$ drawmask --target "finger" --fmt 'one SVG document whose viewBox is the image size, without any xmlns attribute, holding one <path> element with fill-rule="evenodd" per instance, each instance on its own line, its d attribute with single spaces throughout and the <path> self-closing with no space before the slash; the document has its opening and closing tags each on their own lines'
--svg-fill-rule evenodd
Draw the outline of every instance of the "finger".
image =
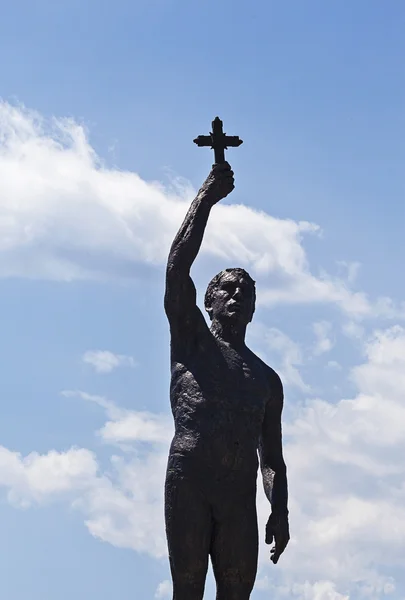
<svg viewBox="0 0 405 600">
<path fill-rule="evenodd" d="M 231 169 L 231 168 L 230 164 L 226 161 L 225 162 L 219 163 L 215 163 L 212 165 L 212 169 L 216 171 L 226 171 Z"/>
<path fill-rule="evenodd" d="M 233 182 L 231 181 L 227 182 L 223 182 L 225 183 L 221 186 L 221 189 L 227 190 L 228 192 L 233 190 L 234 188 L 235 187 Z"/>
<path fill-rule="evenodd" d="M 221 181 L 227 181 L 230 179 L 234 179 L 234 173 L 231 171 L 226 171 L 222 172 L 217 172 L 214 174 L 217 179 Z"/>
<path fill-rule="evenodd" d="M 268 531 L 266 530 L 265 542 L 267 545 L 271 545 L 273 543 L 274 537 L 273 533 L 272 531 Z"/>
<path fill-rule="evenodd" d="M 275 540 L 275 544 L 271 551 L 271 561 L 276 565 L 281 555 L 283 550 L 281 548 L 278 542 L 276 541 Z"/>
<path fill-rule="evenodd" d="M 288 538 L 284 538 L 280 540 L 276 540 L 274 549 L 272 549 L 271 555 L 272 553 L 271 559 L 274 564 L 278 564 L 277 563 L 280 557 L 284 551 L 286 547 L 288 542 Z"/>
</svg>

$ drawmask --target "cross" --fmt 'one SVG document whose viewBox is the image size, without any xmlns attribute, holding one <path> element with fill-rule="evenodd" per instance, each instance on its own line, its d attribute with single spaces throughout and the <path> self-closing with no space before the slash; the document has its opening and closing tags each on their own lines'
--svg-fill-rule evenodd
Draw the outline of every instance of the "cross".
<svg viewBox="0 0 405 600">
<path fill-rule="evenodd" d="M 208 135 L 201 135 L 192 141 L 200 147 L 210 147 L 214 150 L 215 162 L 216 164 L 225 163 L 225 150 L 229 147 L 239 147 L 244 142 L 237 136 L 227 136 L 223 131 L 223 123 L 217 116 L 212 123 L 212 132 Z"/>
</svg>

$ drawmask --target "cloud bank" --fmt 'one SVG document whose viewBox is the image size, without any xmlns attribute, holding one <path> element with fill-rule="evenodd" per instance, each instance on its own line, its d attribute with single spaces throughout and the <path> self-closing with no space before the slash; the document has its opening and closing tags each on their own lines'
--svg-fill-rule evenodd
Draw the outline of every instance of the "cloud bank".
<svg viewBox="0 0 405 600">
<path fill-rule="evenodd" d="M 367 317 L 404 318 L 404 306 L 384 297 L 374 300 L 354 288 L 359 264 L 345 265 L 338 276 L 310 267 L 304 246 L 305 236 L 320 231 L 315 224 L 277 218 L 241 205 L 219 205 L 213 212 L 202 251 L 213 261 L 245 266 L 258 281 L 259 304 L 327 304 L 338 308 L 347 316 L 342 333 L 363 352 L 363 360 L 349 371 L 354 392 L 333 403 L 321 396 L 305 400 L 314 391 L 301 374 L 310 358 L 325 362 L 326 371 L 344 376 L 340 363 L 327 357 L 336 344 L 336 328 L 328 321 L 315 321 L 310 351 L 306 352 L 279 328 L 252 325 L 252 334 L 261 350 L 277 356 L 284 382 L 301 394 L 302 402 L 292 407 L 284 425 L 285 451 L 289 472 L 292 541 L 276 570 L 269 565 L 268 550 L 262 542 L 257 593 L 314 600 L 346 600 L 350 598 L 402 597 L 405 548 L 405 461 L 405 330 L 401 325 L 376 330 L 369 337 L 359 319 Z M 159 268 L 164 264 L 170 243 L 195 191 L 181 179 L 166 186 L 105 166 L 90 145 L 85 129 L 70 119 L 45 120 L 31 111 L 4 103 L 0 105 L 0 277 L 20 277 L 58 281 L 87 280 L 127 280 L 143 274 L 138 267 Z M 12 505 L 25 508 L 58 500 L 76 508 L 91 534 L 104 542 L 159 558 L 166 557 L 163 517 L 163 482 L 168 446 L 173 430 L 171 416 L 120 408 L 106 398 L 81 391 L 64 391 L 66 401 L 73 395 L 97 404 L 105 414 L 105 423 L 96 433 L 97 439 L 113 449 L 107 465 L 90 449 L 78 448 L 24 456 L 0 446 L 0 484 Z M 133 366 L 132 357 L 92 349 L 81 358 L 99 373 L 107 373 L 120 366 Z M 261 534 L 270 509 L 261 492 L 258 500 Z M 164 580 L 156 590 L 156 598 L 170 595 L 170 584 Z"/>
<path fill-rule="evenodd" d="M 289 595 L 316 600 L 344 600 L 350 597 L 378 598 L 395 593 L 405 567 L 405 417 L 405 329 L 398 325 L 387 329 L 375 331 L 364 344 L 364 361 L 351 369 L 351 377 L 358 390 L 354 396 L 332 404 L 321 398 L 306 401 L 296 407 L 295 412 L 284 424 L 285 452 L 289 473 L 292 541 L 277 569 L 270 567 L 267 547 L 261 542 L 259 589 L 270 591 L 280 598 Z M 18 506 L 28 506 L 63 498 L 83 513 L 86 526 L 92 535 L 115 546 L 130 548 L 160 559 L 166 555 L 163 518 L 163 483 L 168 445 L 173 430 L 170 416 L 121 409 L 105 398 L 75 391 L 62 393 L 67 398 L 74 395 L 98 404 L 108 419 L 98 433 L 107 444 L 124 445 L 125 453 L 112 455 L 108 467 L 102 470 L 93 453 L 86 449 L 71 449 L 64 453 L 53 450 L 44 455 L 32 453 L 25 458 L 4 448 L 0 449 L 0 485 L 6 489 L 9 501 Z M 258 498 L 261 535 L 270 509 L 261 492 Z M 167 585 L 166 581 L 156 593 L 165 596 Z"/>
<path fill-rule="evenodd" d="M 156 182 L 146 182 L 137 174 L 108 167 L 96 154 L 89 141 L 85 128 L 71 119 L 45 119 L 35 112 L 3 102 L 0 106 L 0 277 L 20 277 L 58 281 L 118 279 L 127 280 L 141 275 L 143 266 L 158 267 L 164 264 L 173 237 L 195 192 L 184 180 L 176 179 L 166 186 Z M 243 205 L 220 205 L 215 207 L 208 226 L 202 252 L 226 266 L 237 263 L 247 268 L 260 283 L 258 302 L 264 305 L 283 303 L 324 303 L 331 304 L 356 317 L 381 316 L 402 318 L 405 313 L 404 306 L 395 306 L 389 298 L 382 298 L 372 301 L 363 293 L 352 289 L 358 264 L 346 267 L 344 276 L 324 273 L 319 265 L 318 273 L 312 273 L 302 242 L 305 235 L 320 232 L 316 224 L 276 218 Z M 271 274 L 272 287 L 267 286 Z"/>
</svg>

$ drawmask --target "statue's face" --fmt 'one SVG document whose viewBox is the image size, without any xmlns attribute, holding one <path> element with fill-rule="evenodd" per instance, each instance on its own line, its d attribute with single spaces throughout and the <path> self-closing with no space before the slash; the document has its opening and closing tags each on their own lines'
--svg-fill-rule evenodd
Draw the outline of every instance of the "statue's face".
<svg viewBox="0 0 405 600">
<path fill-rule="evenodd" d="M 221 322 L 231 321 L 235 324 L 247 325 L 251 321 L 255 307 L 254 304 L 254 292 L 252 283 L 246 278 L 235 273 L 230 272 L 224 274 L 221 278 L 214 292 L 211 304 L 211 318 Z"/>
</svg>

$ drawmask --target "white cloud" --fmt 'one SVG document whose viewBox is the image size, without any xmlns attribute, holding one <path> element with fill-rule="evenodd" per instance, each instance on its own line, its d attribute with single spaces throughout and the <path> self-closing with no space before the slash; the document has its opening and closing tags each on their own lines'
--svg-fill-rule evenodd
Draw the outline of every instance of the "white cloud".
<svg viewBox="0 0 405 600">
<path fill-rule="evenodd" d="M 132 411 L 116 421 L 108 421 L 100 431 L 100 433 L 106 442 L 125 443 L 137 441 L 142 442 L 162 443 L 167 444 L 170 440 L 173 434 L 173 427 L 171 421 L 168 417 L 165 417 L 146 412 L 138 412 Z"/>
<path fill-rule="evenodd" d="M 364 327 L 362 327 L 359 323 L 352 321 L 348 321 L 350 322 L 345 323 L 342 328 L 344 334 L 348 337 L 354 340 L 361 340 L 363 337 L 365 333 Z"/>
<path fill-rule="evenodd" d="M 98 433 L 105 441 L 111 444 L 118 444 L 125 448 L 126 444 L 139 442 L 157 444 L 168 444 L 172 438 L 174 430 L 172 418 L 168 415 L 157 414 L 146 411 L 138 411 L 123 409 L 112 402 L 103 397 L 89 394 L 85 392 L 77 390 L 74 391 L 66 390 L 61 393 L 66 397 L 78 397 L 84 400 L 95 403 L 104 409 L 109 419 Z"/>
<path fill-rule="evenodd" d="M 167 555 L 163 517 L 163 485 L 167 460 L 168 444 L 168 435 L 165 428 L 169 418 L 151 414 L 151 420 L 143 416 L 145 431 L 136 423 L 135 429 L 124 438 L 131 441 L 135 452 L 128 457 L 112 456 L 104 472 L 98 464 L 94 453 L 82 448 L 73 448 L 65 452 L 50 451 L 43 455 L 33 452 L 25 457 L 0 446 L 0 487 L 5 488 L 9 502 L 16 506 L 25 508 L 35 504 L 41 505 L 55 500 L 66 501 L 82 513 L 88 530 L 94 537 L 118 547 L 129 548 L 158 558 Z M 125 412 L 103 398 L 82 393 L 81 397 L 101 405 L 109 415 L 119 418 Z M 79 393 L 65 392 L 66 397 Z M 139 444 L 148 445 L 142 452 Z"/>
<path fill-rule="evenodd" d="M 270 328 L 261 323 L 254 323 L 250 326 L 249 335 L 254 341 L 255 346 L 259 348 L 260 352 L 258 352 L 268 363 L 274 367 L 280 376 L 284 385 L 294 386 L 303 392 L 307 393 L 311 391 L 310 386 L 305 383 L 300 373 L 299 369 L 303 364 L 303 353 L 301 347 L 283 332 L 276 328 Z"/>
<path fill-rule="evenodd" d="M 75 507 L 83 513 L 88 530 L 94 537 L 118 547 L 132 549 L 159 559 L 167 554 L 163 514 L 163 487 L 167 458 L 167 446 L 164 450 L 151 447 L 149 451 L 128 460 L 113 455 L 108 473 L 101 478 L 84 494 L 80 495 L 75 503 Z"/>
<path fill-rule="evenodd" d="M 101 373 L 109 373 L 118 367 L 135 367 L 137 363 L 133 357 L 125 355 L 115 354 L 109 351 L 95 350 L 97 351 L 89 351 L 85 352 L 82 358 L 84 362 L 93 366 L 96 372 Z"/>
<path fill-rule="evenodd" d="M 313 583 L 306 582 L 304 583 L 297 583 L 289 585 L 281 585 L 277 586 L 273 584 L 267 575 L 257 580 L 256 585 L 257 589 L 265 591 L 272 591 L 273 595 L 281 598 L 285 597 L 291 598 L 292 596 L 297 597 L 301 600 L 349 600 L 349 595 L 344 595 L 338 592 L 334 583 L 330 581 L 320 580 Z"/>
<path fill-rule="evenodd" d="M 163 490 L 169 443 L 173 435 L 173 423 L 170 415 L 160 415 L 152 413 L 122 409 L 103 397 L 89 394 L 82 391 L 65 391 L 61 394 L 66 397 L 77 397 L 99 405 L 106 413 L 108 420 L 98 433 L 105 442 L 119 446 L 123 450 L 132 450 L 129 458 L 112 456 L 107 473 L 96 479 L 85 493 L 78 496 L 74 505 L 84 513 L 86 526 L 92 535 L 117 547 L 128 548 L 159 558 L 167 554 L 163 516 Z"/>
<path fill-rule="evenodd" d="M 340 268 L 343 273 L 343 276 L 347 279 L 349 283 L 354 283 L 356 280 L 361 267 L 361 265 L 359 262 L 355 262 L 337 261 L 337 264 Z"/>
<path fill-rule="evenodd" d="M 365 359 L 351 374 L 357 393 L 334 404 L 319 398 L 306 402 L 284 426 L 285 450 L 289 472 L 292 542 L 275 571 L 269 566 L 268 548 L 261 544 L 259 587 L 274 579 L 277 593 L 318 600 L 342 600 L 357 594 L 376 599 L 395 591 L 395 569 L 403 572 L 405 565 L 405 469 L 403 458 L 405 451 L 405 329 L 397 326 L 376 332 L 364 345 Z M 92 149 L 82 127 L 65 120 L 43 121 L 38 115 L 4 104 L 0 105 L 0 277 L 17 276 L 57 280 L 131 278 L 138 265 L 163 265 L 173 235 L 194 192 L 189 185 L 177 181 L 170 187 L 142 180 L 138 175 L 104 167 Z M 166 554 L 163 519 L 163 485 L 168 445 L 173 429 L 171 416 L 122 409 L 103 397 L 79 392 L 64 392 L 65 397 L 79 396 L 102 407 L 108 418 L 98 433 L 104 441 L 133 452 L 111 457 L 107 467 L 101 470 L 93 453 L 84 448 L 24 456 L 0 447 L 0 485 L 7 490 L 9 500 L 20 507 L 65 498 L 81 510 L 90 533 L 103 541 L 158 557 Z M 270 306 L 279 303 L 329 303 L 341 308 L 351 320 L 343 327 L 346 335 L 363 345 L 365 332 L 357 319 L 370 316 L 403 317 L 403 308 L 385 297 L 373 302 L 364 293 L 353 290 L 358 266 L 347 265 L 338 278 L 310 267 L 303 245 L 303 235 L 318 232 L 314 224 L 278 219 L 243 206 L 219 206 L 213 212 L 203 249 L 213 260 L 246 266 L 258 281 L 259 303 Z M 264 353 L 276 358 L 283 380 L 305 394 L 311 391 L 302 374 L 304 355 L 302 347 L 279 330 L 263 327 L 257 335 Z M 131 358 L 110 353 L 108 357 L 93 357 L 92 365 L 104 372 Z M 258 496 L 261 533 L 270 508 L 262 493 Z M 323 352 L 330 337 L 322 331 Z M 328 361 L 329 368 L 336 368 L 335 361 Z"/>
<path fill-rule="evenodd" d="M 330 360 L 329 362 L 328 360 L 327 367 L 330 369 L 337 370 L 341 370 L 342 368 L 340 364 L 336 361 L 334 360 Z"/>
<path fill-rule="evenodd" d="M 284 440 L 290 487 L 291 542 L 276 570 L 269 564 L 269 548 L 263 544 L 264 524 L 270 508 L 261 490 L 258 496 L 261 541 L 258 589 L 271 589 L 278 598 L 288 595 L 316 600 L 343 600 L 354 597 L 379 598 L 396 590 L 396 568 L 400 573 L 405 567 L 405 404 L 405 328 L 396 326 L 375 332 L 365 345 L 365 362 L 352 369 L 352 378 L 359 391 L 354 397 L 332 404 L 320 399 L 310 400 L 297 409 L 292 419 L 284 422 Z M 82 513 L 90 533 L 103 541 L 158 557 L 166 556 L 163 516 L 163 484 L 167 458 L 169 417 L 122 410 L 102 397 L 79 392 L 64 392 L 65 396 L 77 396 L 100 405 L 106 412 L 109 423 L 118 423 L 127 416 L 138 416 L 149 433 L 143 433 L 137 420 L 129 422 L 130 434 L 111 436 L 114 443 L 124 438 L 132 447 L 133 453 L 112 457 L 106 469 L 100 470 L 93 454 L 86 450 L 71 450 L 64 454 L 53 451 L 43 456 L 32 454 L 25 459 L 5 449 L 0 452 L 0 483 L 9 490 L 9 499 L 24 504 L 67 496 Z"/>
<path fill-rule="evenodd" d="M 105 397 L 88 393 L 83 391 L 77 390 L 63 390 L 61 393 L 62 396 L 68 398 L 79 398 L 88 402 L 92 402 L 101 407 L 105 410 L 106 414 L 112 418 L 115 418 L 122 413 L 122 409 L 116 406 L 114 402 L 107 400 Z"/>
<path fill-rule="evenodd" d="M 317 581 L 322 577 L 337 584 L 339 591 L 349 589 L 374 598 L 393 591 L 395 568 L 405 568 L 405 465 L 402 458 L 405 454 L 405 330 L 397 326 L 387 330 L 376 332 L 365 346 L 367 361 L 352 370 L 352 377 L 359 391 L 353 399 L 344 399 L 334 405 L 319 399 L 306 402 L 293 421 L 285 424 L 286 453 L 290 482 L 292 539 L 290 548 L 280 566 L 286 579 Z"/>
<path fill-rule="evenodd" d="M 8 498 L 11 503 L 26 507 L 34 503 L 40 503 L 74 492 L 86 490 L 96 477 L 98 466 L 94 454 L 88 450 L 79 448 L 72 448 L 65 452 L 59 452 L 52 450 L 43 455 L 33 452 L 23 458 L 19 453 L 0 447 L 0 486 L 7 488 L 8 492 Z"/>
<path fill-rule="evenodd" d="M 349 596 L 337 593 L 335 584 L 329 581 L 318 581 L 313 584 L 308 583 L 300 584 L 293 586 L 292 591 L 293 595 L 306 600 L 349 600 Z"/>
<path fill-rule="evenodd" d="M 166 580 L 159 584 L 156 591 L 155 596 L 156 599 L 169 598 L 171 597 L 172 593 L 172 585 L 170 581 Z"/>
<path fill-rule="evenodd" d="M 0 110 L 0 277 L 12 276 L 67 281 L 78 279 L 130 279 L 140 274 L 142 265 L 155 266 L 165 262 L 171 241 L 186 212 L 187 206 L 194 193 L 191 185 L 178 178 L 166 187 L 156 182 L 146 182 L 136 174 L 106 167 L 90 145 L 84 128 L 70 119 L 44 120 L 39 114 L 2 102 Z M 344 312 L 361 317 L 373 316 L 404 317 L 404 306 L 396 307 L 388 297 L 371 302 L 365 294 L 351 290 L 354 269 L 338 277 L 320 271 L 317 275 L 312 272 L 302 242 L 302 236 L 320 231 L 316 224 L 276 218 L 243 205 L 218 205 L 214 210 L 208 226 L 202 251 L 226 266 L 235 263 L 247 267 L 258 280 L 258 302 L 267 305 L 279 303 L 325 303 L 337 305 Z M 268 286 L 268 274 L 273 285 Z"/>
<path fill-rule="evenodd" d="M 331 323 L 324 321 L 320 321 L 313 324 L 313 329 L 316 339 L 314 350 L 314 355 L 319 355 L 330 351 L 334 344 L 330 337 L 332 329 Z"/>
</svg>

